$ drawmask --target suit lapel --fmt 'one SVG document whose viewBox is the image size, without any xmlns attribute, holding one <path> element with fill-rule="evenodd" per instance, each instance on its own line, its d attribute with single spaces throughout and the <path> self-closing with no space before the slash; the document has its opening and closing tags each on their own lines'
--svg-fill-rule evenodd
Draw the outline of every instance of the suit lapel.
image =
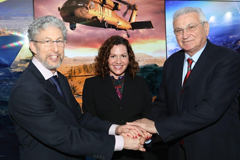
<svg viewBox="0 0 240 160">
<path fill-rule="evenodd" d="M 208 63 L 208 58 L 211 54 L 211 45 L 212 45 L 210 41 L 208 41 L 207 44 L 206 48 L 203 51 L 194 67 L 192 71 L 191 72 L 191 73 L 183 87 L 183 89 L 186 89 L 190 84 L 194 82 L 196 78 L 198 78 L 199 75 L 203 72 L 205 68 L 207 63 Z"/>
<path fill-rule="evenodd" d="M 104 80 L 102 80 L 103 85 L 102 86 L 101 90 L 106 94 L 114 101 L 119 105 L 123 105 L 130 97 L 131 99 L 131 95 L 135 89 L 135 85 L 136 86 L 133 79 L 131 78 L 129 73 L 127 71 L 125 74 L 125 79 L 123 91 L 122 95 L 122 99 L 120 100 L 112 83 L 110 76 L 106 76 Z"/>
<path fill-rule="evenodd" d="M 68 82 L 67 84 L 66 81 L 64 81 L 62 76 L 59 72 L 58 76 L 59 74 L 59 82 L 63 93 L 68 104 L 71 106 L 71 102 L 70 101 L 71 97 L 68 96 L 70 96 L 68 91 L 70 89 L 68 88 L 69 86 Z M 70 92 L 71 95 L 73 93 L 71 92 Z M 60 94 L 59 95 L 62 97 Z"/>
<path fill-rule="evenodd" d="M 185 56 L 183 51 L 180 51 L 180 53 L 175 53 L 179 55 L 175 58 L 174 67 L 174 72 L 173 70 L 174 74 L 175 83 L 176 93 L 176 97 L 178 98 L 176 98 L 178 106 L 178 110 L 179 108 L 180 101 L 182 86 L 182 74 L 183 70 L 184 58 Z"/>
<path fill-rule="evenodd" d="M 57 100 L 66 105 L 66 101 L 65 98 L 63 98 L 59 92 L 58 92 L 56 88 L 50 81 L 51 80 L 45 80 L 45 90 L 47 91 L 57 99 Z M 65 94 L 65 93 L 63 90 L 64 94 Z"/>
<path fill-rule="evenodd" d="M 123 91 L 121 102 L 122 106 L 130 97 L 131 99 L 131 95 L 133 95 L 133 91 L 134 91 L 136 86 L 133 79 L 132 78 L 128 72 L 126 72 L 125 75 L 125 79 Z"/>
<path fill-rule="evenodd" d="M 104 85 L 100 85 L 102 91 L 114 101 L 119 105 L 121 105 L 121 101 L 118 96 L 114 87 L 112 83 L 112 81 L 109 75 L 108 75 L 103 79 L 100 80 L 103 82 L 100 82 Z"/>
<path fill-rule="evenodd" d="M 65 100 L 57 90 L 55 86 L 49 81 L 51 80 L 45 80 L 41 73 L 40 72 L 32 62 L 30 62 L 28 68 L 35 76 L 36 77 L 39 84 L 43 86 L 42 87 L 57 99 L 57 100 L 66 105 L 67 104 Z"/>
</svg>

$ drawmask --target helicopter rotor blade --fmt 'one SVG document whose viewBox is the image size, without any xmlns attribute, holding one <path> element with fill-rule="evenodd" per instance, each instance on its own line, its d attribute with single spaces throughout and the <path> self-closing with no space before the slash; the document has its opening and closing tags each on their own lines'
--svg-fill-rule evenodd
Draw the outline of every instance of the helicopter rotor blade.
<svg viewBox="0 0 240 160">
<path fill-rule="evenodd" d="M 138 10 L 138 8 L 136 4 L 135 4 L 130 3 L 129 0 L 128 1 L 128 2 L 127 2 L 123 0 L 114 0 L 121 3 L 125 5 L 127 5 L 127 10 L 123 13 L 123 17 L 125 17 L 128 11 L 130 10 L 134 11 L 132 10 Z M 135 0 L 133 0 L 133 3 L 134 3 Z"/>
<path fill-rule="evenodd" d="M 115 0 L 125 5 L 130 5 L 131 7 L 132 4 L 123 0 Z"/>
<path fill-rule="evenodd" d="M 125 17 L 129 9 L 128 9 L 123 13 L 123 17 Z"/>
</svg>

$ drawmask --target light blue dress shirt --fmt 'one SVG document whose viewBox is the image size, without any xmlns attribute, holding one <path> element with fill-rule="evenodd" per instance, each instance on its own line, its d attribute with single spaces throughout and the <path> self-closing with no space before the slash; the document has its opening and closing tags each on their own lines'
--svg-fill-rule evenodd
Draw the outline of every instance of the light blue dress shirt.
<svg viewBox="0 0 240 160">
<path fill-rule="evenodd" d="M 205 46 L 192 56 L 193 57 L 189 56 L 185 51 L 185 56 L 184 60 L 183 64 L 184 62 L 183 67 L 182 81 L 182 85 L 184 80 L 184 79 L 187 73 L 187 69 L 188 65 L 187 59 L 190 58 L 194 61 L 193 62 L 191 66 L 191 69 L 193 69 L 199 58 L 205 48 L 207 43 L 206 42 Z"/>
</svg>

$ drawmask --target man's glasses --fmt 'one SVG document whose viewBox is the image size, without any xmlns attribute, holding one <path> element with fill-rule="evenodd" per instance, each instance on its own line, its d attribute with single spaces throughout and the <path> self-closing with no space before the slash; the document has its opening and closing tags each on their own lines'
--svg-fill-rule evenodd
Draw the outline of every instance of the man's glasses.
<svg viewBox="0 0 240 160">
<path fill-rule="evenodd" d="M 178 28 L 174 30 L 174 34 L 177 36 L 182 35 L 185 29 L 186 29 L 187 32 L 191 33 L 195 31 L 196 31 L 198 25 L 200 24 L 204 24 L 206 22 L 201 22 L 197 24 L 192 24 L 186 25 L 188 26 L 184 29 L 182 28 Z"/>
<path fill-rule="evenodd" d="M 56 45 L 57 43 L 57 46 L 62 47 L 65 45 L 66 41 L 64 40 L 58 40 L 54 41 L 52 40 L 45 40 L 41 41 L 31 40 L 31 41 L 39 43 L 44 44 L 45 47 L 51 47 L 55 41 Z"/>
</svg>

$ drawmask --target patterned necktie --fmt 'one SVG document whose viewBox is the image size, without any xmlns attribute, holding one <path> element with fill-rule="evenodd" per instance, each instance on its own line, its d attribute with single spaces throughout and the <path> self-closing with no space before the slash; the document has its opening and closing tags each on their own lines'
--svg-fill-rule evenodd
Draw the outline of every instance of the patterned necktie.
<svg viewBox="0 0 240 160">
<path fill-rule="evenodd" d="M 56 76 L 52 76 L 50 79 L 50 80 L 56 87 L 58 91 L 62 96 L 63 97 L 65 98 L 63 93 L 60 87 L 58 77 Z"/>
<path fill-rule="evenodd" d="M 183 84 L 184 86 L 184 84 L 188 78 L 191 72 L 192 71 L 191 66 L 193 62 L 194 61 L 190 58 L 188 58 L 187 61 L 188 62 L 187 73 L 184 79 Z"/>
</svg>

